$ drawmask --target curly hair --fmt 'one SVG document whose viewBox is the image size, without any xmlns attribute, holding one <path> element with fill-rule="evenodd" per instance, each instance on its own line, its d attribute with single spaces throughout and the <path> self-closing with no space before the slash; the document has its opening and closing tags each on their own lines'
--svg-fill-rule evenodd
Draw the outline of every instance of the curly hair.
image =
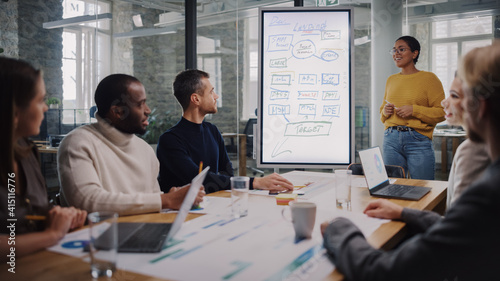
<svg viewBox="0 0 500 281">
<path fill-rule="evenodd" d="M 401 36 L 403 37 L 399 37 L 395 42 L 396 42 L 399 40 L 405 41 L 407 43 L 411 50 L 411 52 L 418 51 L 417 57 L 413 59 L 414 64 L 415 64 L 419 61 L 418 60 L 420 54 L 421 48 L 419 41 L 415 38 L 411 36 Z"/>
</svg>

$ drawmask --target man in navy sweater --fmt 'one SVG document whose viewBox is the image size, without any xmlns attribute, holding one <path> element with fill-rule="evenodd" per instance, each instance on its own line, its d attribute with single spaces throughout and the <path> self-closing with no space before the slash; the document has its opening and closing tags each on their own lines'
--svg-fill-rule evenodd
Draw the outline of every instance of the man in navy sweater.
<svg viewBox="0 0 500 281">
<path fill-rule="evenodd" d="M 175 126 L 168 130 L 160 137 L 157 149 L 157 156 L 160 162 L 159 180 L 162 191 L 168 192 L 172 186 L 181 186 L 189 182 L 199 171 L 200 161 L 205 166 L 210 166 L 210 170 L 204 182 L 205 192 L 209 193 L 221 190 L 230 189 L 230 178 L 233 174 L 233 169 L 225 148 L 223 138 L 215 125 L 204 121 L 206 114 L 213 114 L 217 112 L 216 100 L 220 97 L 215 93 L 214 88 L 210 82 L 208 73 L 198 70 L 186 70 L 177 75 L 173 84 L 174 94 L 183 109 L 183 115 L 181 119 Z M 279 191 L 288 191 L 293 190 L 293 185 L 289 181 L 274 172 L 273 174 L 260 178 L 251 178 L 250 183 L 251 188 Z"/>
</svg>

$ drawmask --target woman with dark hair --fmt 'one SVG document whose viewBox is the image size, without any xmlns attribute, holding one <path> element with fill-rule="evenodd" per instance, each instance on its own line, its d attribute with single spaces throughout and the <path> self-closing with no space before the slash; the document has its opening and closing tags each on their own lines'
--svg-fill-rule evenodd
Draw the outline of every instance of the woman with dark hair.
<svg viewBox="0 0 500 281">
<path fill-rule="evenodd" d="M 434 180 L 435 159 L 432 141 L 433 132 L 436 124 L 444 120 L 444 112 L 441 102 L 445 97 L 443 87 L 436 75 L 430 72 L 418 70 L 415 65 L 420 55 L 420 43 L 412 36 L 402 36 L 396 40 L 393 48 L 390 52 L 397 67 L 401 69 L 401 72 L 390 76 L 387 80 L 383 103 L 380 108 L 381 120 L 385 126 L 383 149 L 384 164 L 402 166 L 412 178 Z"/>
<path fill-rule="evenodd" d="M 44 112 L 48 109 L 45 100 L 45 86 L 41 71 L 35 69 L 26 62 L 8 58 L 0 57 L 0 115 L 1 119 L 0 130 L 3 135 L 0 139 L 0 219 L 2 226 L 0 230 L 0 250 L 1 260 L 5 259 L 14 252 L 15 257 L 19 257 L 45 248 L 56 244 L 69 230 L 84 225 L 87 212 L 72 208 L 49 207 L 45 182 L 41 172 L 37 149 L 26 137 L 39 134 L 39 129 L 44 116 Z"/>
</svg>

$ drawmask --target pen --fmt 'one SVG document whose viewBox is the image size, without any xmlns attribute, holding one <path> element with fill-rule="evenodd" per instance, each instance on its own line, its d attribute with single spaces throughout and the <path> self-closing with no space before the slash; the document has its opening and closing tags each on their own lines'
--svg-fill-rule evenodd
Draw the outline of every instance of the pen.
<svg viewBox="0 0 500 281">
<path fill-rule="evenodd" d="M 391 104 L 393 103 L 389 102 L 386 98 L 385 100 L 386 102 Z M 395 109 L 399 109 L 398 108 L 394 106 Z"/>
<path fill-rule="evenodd" d="M 203 168 L 203 163 L 204 162 L 200 161 L 199 168 L 199 173 L 201 173 Z"/>
<path fill-rule="evenodd" d="M 38 220 L 38 221 L 42 220 L 46 220 L 46 216 L 40 215 L 26 215 L 25 218 L 27 220 Z"/>
</svg>

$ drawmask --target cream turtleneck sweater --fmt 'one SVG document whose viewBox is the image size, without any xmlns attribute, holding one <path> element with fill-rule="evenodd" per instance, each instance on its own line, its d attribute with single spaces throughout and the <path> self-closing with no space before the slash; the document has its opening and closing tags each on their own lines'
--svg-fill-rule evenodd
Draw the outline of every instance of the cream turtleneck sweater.
<svg viewBox="0 0 500 281">
<path fill-rule="evenodd" d="M 111 126 L 108 122 L 96 115 L 98 122 L 80 127 L 70 132 L 61 142 L 58 152 L 58 167 L 62 199 L 72 206 L 92 212 L 97 211 L 114 211 L 122 215 L 126 215 L 161 211 L 160 189 L 157 179 L 159 168 L 159 163 L 152 148 L 146 142 L 134 135 L 124 133 Z"/>
</svg>

